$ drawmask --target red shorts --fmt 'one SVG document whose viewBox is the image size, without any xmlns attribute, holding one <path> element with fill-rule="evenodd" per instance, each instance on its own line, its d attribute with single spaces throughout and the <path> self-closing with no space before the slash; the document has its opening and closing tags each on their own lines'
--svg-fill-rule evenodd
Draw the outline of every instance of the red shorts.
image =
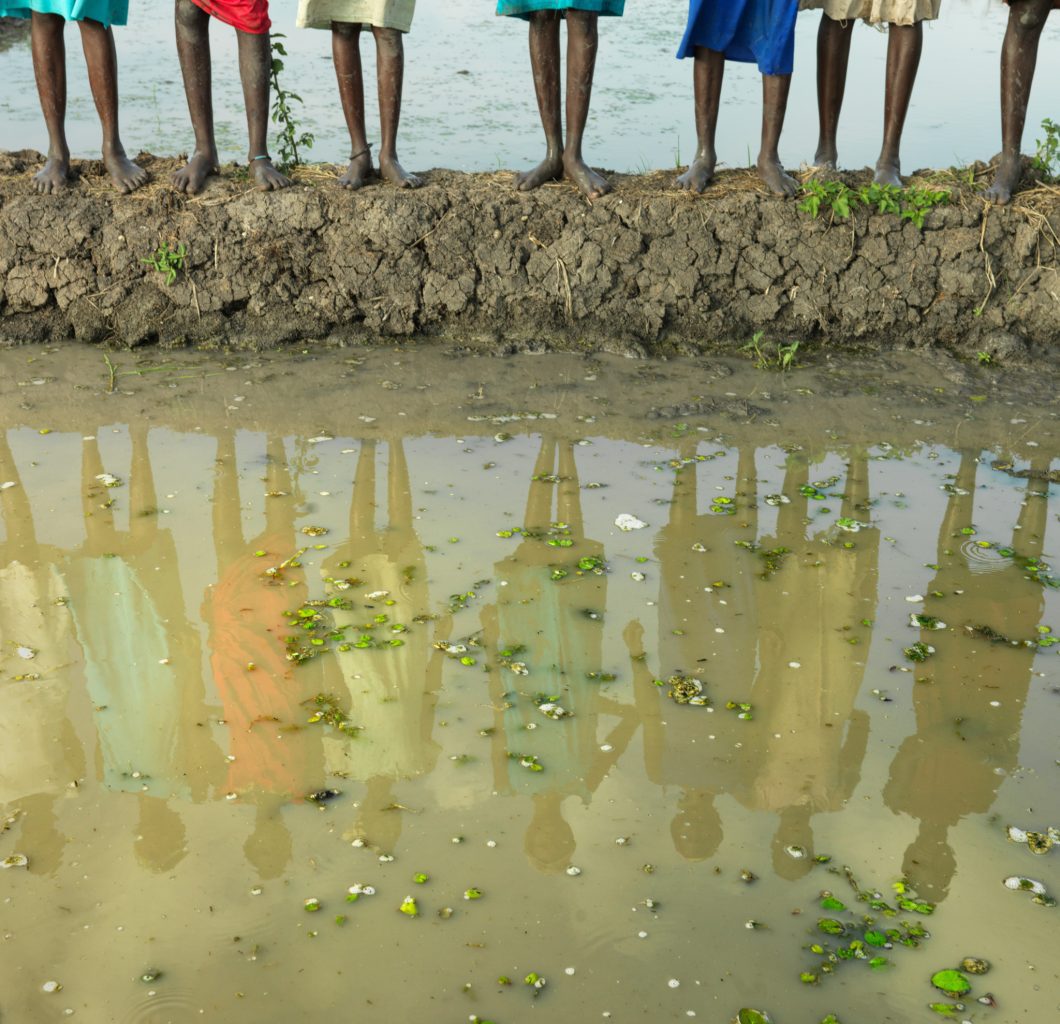
<svg viewBox="0 0 1060 1024">
<path fill-rule="evenodd" d="M 192 0 L 195 4 L 210 15 L 240 31 L 252 34 L 263 34 L 269 31 L 271 24 L 268 13 L 268 0 Z"/>
</svg>

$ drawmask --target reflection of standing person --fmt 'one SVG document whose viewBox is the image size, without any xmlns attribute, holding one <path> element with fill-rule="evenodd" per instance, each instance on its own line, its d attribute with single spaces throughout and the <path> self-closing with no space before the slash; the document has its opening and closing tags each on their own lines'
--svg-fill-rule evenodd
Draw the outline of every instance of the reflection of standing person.
<svg viewBox="0 0 1060 1024">
<path fill-rule="evenodd" d="M 1044 605 L 1043 588 L 1012 563 L 995 570 L 968 555 L 962 547 L 962 529 L 972 527 L 978 453 L 965 452 L 962 458 L 939 533 L 937 563 L 940 568 L 926 591 L 924 613 L 945 621 L 948 629 L 922 629 L 920 640 L 938 650 L 916 673 L 929 677 L 913 689 L 917 729 L 898 749 L 883 796 L 888 807 L 919 820 L 919 834 L 906 852 L 903 869 L 923 895 L 937 901 L 945 896 L 956 867 L 955 856 L 947 841 L 948 830 L 969 814 L 989 812 L 1004 777 L 1018 764 L 1021 721 L 1037 649 L 963 636 L 964 626 L 985 625 L 1003 635 L 1026 640 L 1040 620 Z M 1011 545 L 1020 556 L 1038 557 L 1042 554 L 1047 517 L 1046 482 L 1030 479 Z M 1048 470 L 1049 459 L 1033 462 L 1033 468 Z M 988 704 L 995 695 L 1000 705 Z"/>
<path fill-rule="evenodd" d="M 937 19 L 942 0 L 800 0 L 800 9 L 823 9 L 817 40 L 817 74 L 820 138 L 814 162 L 818 167 L 834 170 L 837 164 L 837 128 L 845 90 L 851 40 L 855 20 L 864 19 L 867 24 L 888 27 L 888 42 L 883 142 L 874 177 L 876 183 L 902 188 L 899 157 L 902 133 L 920 60 L 923 43 L 923 22 Z"/>
<path fill-rule="evenodd" d="M 14 814 L 25 817 L 21 825 L 23 844 L 30 857 L 30 872 L 51 874 L 58 868 L 67 839 L 59 832 L 56 820 L 58 799 L 68 791 L 69 781 L 84 774 L 84 754 L 67 712 L 70 690 L 63 667 L 70 644 L 69 612 L 57 606 L 64 598 L 64 587 L 54 567 L 55 556 L 42 550 L 37 539 L 30 504 L 4 433 L 0 433 L 0 481 L 14 483 L 0 491 L 0 502 L 6 539 L 0 550 L 0 792 L 0 821 Z M 34 652 L 30 660 L 19 655 L 19 646 Z"/>
<path fill-rule="evenodd" d="M 376 506 L 376 464 L 379 452 L 374 441 L 361 442 L 351 500 L 348 538 L 324 564 L 329 596 L 349 598 L 352 608 L 334 610 L 335 625 L 354 641 L 377 614 L 388 617 L 371 632 L 381 649 L 357 649 L 336 653 L 340 684 L 351 698 L 350 718 L 363 729 L 355 741 L 343 737 L 324 740 L 328 771 L 367 783 L 361 816 L 351 835 L 365 834 L 375 846 L 390 850 L 401 832 L 401 815 L 395 811 L 382 812 L 393 804 L 392 784 L 431 772 L 440 750 L 432 735 L 443 653 L 433 648 L 431 626 L 426 622 L 415 624 L 412 619 L 428 612 L 429 600 L 425 552 L 413 525 L 414 517 L 408 467 L 402 442 L 394 439 L 387 444 L 387 522 L 380 522 Z M 356 588 L 337 589 L 335 584 L 352 575 L 359 581 Z M 435 632 L 442 636 L 447 626 L 443 621 Z"/>
<path fill-rule="evenodd" d="M 161 870 L 183 857 L 184 827 L 167 802 L 172 797 L 203 799 L 209 783 L 203 767 L 211 762 L 211 740 L 197 724 L 205 718 L 198 635 L 187 619 L 172 533 L 159 527 L 146 425 L 131 430 L 132 460 L 128 492 L 109 489 L 97 441 L 85 441 L 82 466 L 82 488 L 87 539 L 83 549 L 64 569 L 78 642 L 83 654 L 87 691 L 95 706 L 103 784 L 113 791 L 140 794 L 141 822 L 137 836 L 153 835 L 151 844 L 137 839 L 137 852 L 151 867 Z M 110 497 L 126 493 L 129 501 L 129 531 L 124 536 L 116 531 Z"/>
<path fill-rule="evenodd" d="M 779 508 L 776 537 L 760 539 L 761 551 L 788 548 L 775 572 L 758 586 L 758 670 L 751 694 L 758 734 L 753 745 L 758 766 L 742 802 L 780 815 L 773 843 L 773 863 L 778 874 L 793 878 L 809 869 L 810 857 L 795 859 L 784 855 L 785 847 L 796 846 L 813 851 L 812 815 L 840 809 L 854 792 L 868 741 L 869 719 L 865 712 L 854 709 L 867 663 L 867 647 L 850 644 L 844 627 L 875 615 L 879 535 L 874 527 L 864 526 L 855 534 L 839 534 L 854 543 L 852 550 L 835 543 L 834 528 L 808 541 L 804 535 L 808 498 L 799 492 L 808 482 L 808 462 L 792 456 L 785 476 L 784 493 L 791 501 Z M 840 516 L 857 520 L 868 513 L 868 460 L 861 454 L 850 457 Z"/>
<path fill-rule="evenodd" d="M 669 522 L 659 533 L 654 548 L 660 571 L 659 612 L 660 675 L 664 679 L 677 672 L 699 679 L 715 705 L 750 688 L 756 658 L 755 639 L 757 616 L 754 602 L 753 575 L 736 540 L 754 540 L 757 522 L 754 448 L 740 449 L 732 514 L 699 513 L 697 463 L 686 465 L 675 476 Z M 634 662 L 634 687 L 645 730 L 644 746 L 646 774 L 656 785 L 680 787 L 671 828 L 675 850 L 686 859 L 701 860 L 714 855 L 722 839 L 722 823 L 713 803 L 719 794 L 739 789 L 748 751 L 739 749 L 744 723 L 733 720 L 723 709 L 710 713 L 696 706 L 669 710 L 664 727 L 659 709 L 661 696 L 644 661 Z M 638 625 L 627 631 L 627 643 L 633 655 L 640 646 Z"/>
<path fill-rule="evenodd" d="M 266 447 L 265 525 L 261 534 L 247 542 L 243 537 L 234 434 L 228 431 L 219 436 L 213 499 L 213 535 L 218 565 L 218 581 L 204 599 L 202 615 L 209 628 L 210 664 L 230 733 L 230 764 L 224 788 L 257 808 L 255 827 L 243 849 L 264 878 L 278 877 L 289 859 L 292 841 L 279 812 L 285 802 L 300 798 L 321 784 L 319 749 L 308 735 L 280 732 L 282 726 L 304 721 L 308 713 L 300 703 L 313 689 L 296 680 L 294 667 L 285 657 L 282 635 L 287 630 L 284 615 L 293 600 L 288 582 L 302 577 L 300 569 L 286 569 L 281 579 L 265 579 L 264 571 L 296 553 L 295 504 L 282 439 L 271 437 Z M 256 557 L 257 550 L 266 551 L 266 557 Z M 299 672 L 312 672 L 312 665 Z"/>
<path fill-rule="evenodd" d="M 574 835 L 562 815 L 563 800 L 577 795 L 585 805 L 623 752 L 637 725 L 631 708 L 621 706 L 599 693 L 600 683 L 586 677 L 601 670 L 603 628 L 607 583 L 604 574 L 571 572 L 564 580 L 550 580 L 550 567 L 562 558 L 565 565 L 586 558 L 603 559 L 604 546 L 585 537 L 573 444 L 544 437 L 531 482 L 524 525 L 530 532 L 545 533 L 554 522 L 567 524 L 572 547 L 552 548 L 542 539 L 524 538 L 513 554 L 496 565 L 495 577 L 506 581 L 495 606 L 482 613 L 488 650 L 523 644 L 527 650 L 516 657 L 529 665 L 527 681 L 496 664 L 490 671 L 490 694 L 496 717 L 493 747 L 494 789 L 501 793 L 530 795 L 534 816 L 526 834 L 525 851 L 540 870 L 553 871 L 566 867 L 575 847 Z M 552 721 L 539 712 L 524 690 L 559 696 L 558 704 L 573 716 Z M 615 715 L 621 720 L 602 744 L 597 736 L 600 715 Z M 507 754 L 534 755 L 544 767 L 542 772 L 532 772 Z M 505 694 L 513 689 L 521 692 L 507 700 Z"/>
</svg>

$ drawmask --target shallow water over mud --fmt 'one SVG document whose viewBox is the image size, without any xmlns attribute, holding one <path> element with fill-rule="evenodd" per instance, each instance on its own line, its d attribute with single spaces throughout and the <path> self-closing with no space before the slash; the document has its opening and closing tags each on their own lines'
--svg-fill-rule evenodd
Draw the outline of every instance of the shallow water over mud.
<svg viewBox="0 0 1060 1024">
<path fill-rule="evenodd" d="M 933 1020 L 931 975 L 970 956 L 989 960 L 956 1018 L 1009 1024 L 1054 1018 L 1058 1005 L 1055 914 L 1002 880 L 1024 875 L 1060 892 L 1059 851 L 1040 856 L 1006 837 L 1006 825 L 1042 832 L 1060 823 L 1056 786 L 1060 710 L 1056 413 L 970 371 L 928 372 L 896 363 L 764 373 L 733 362 L 649 364 L 558 356 L 487 360 L 399 350 L 271 356 L 133 355 L 25 349 L 0 352 L 0 856 L 16 860 L 0 874 L 0 1022 L 133 1022 L 341 1020 L 727 1020 L 753 1005 L 784 1022 Z"/>
<path fill-rule="evenodd" d="M 440 167 L 468 170 L 520 169 L 541 159 L 543 144 L 533 93 L 525 24 L 495 17 L 490 0 L 421 0 L 406 45 L 406 71 L 400 147 L 405 165 L 416 170 Z M 674 58 L 685 24 L 687 5 L 669 0 L 631 0 L 622 19 L 600 19 L 600 47 L 585 154 L 594 165 L 629 173 L 688 163 L 696 149 L 691 62 Z M 923 57 L 904 138 L 903 165 L 907 171 L 985 160 L 1000 150 L 999 61 L 1008 10 L 999 0 L 945 0 L 939 21 L 926 27 Z M 171 0 L 139 0 L 131 6 L 129 27 L 115 31 L 120 68 L 123 136 L 129 152 L 176 153 L 193 145 L 175 47 Z M 273 31 L 286 34 L 285 87 L 305 99 L 298 120 L 316 135 L 311 161 L 344 161 L 350 150 L 338 101 L 327 32 L 295 29 L 296 3 L 272 4 Z M 842 166 L 852 169 L 875 164 L 881 141 L 887 37 L 863 26 L 856 29 L 839 141 Z M 797 21 L 795 71 L 780 154 L 790 168 L 812 160 L 816 145 L 815 45 L 820 14 L 806 11 Z M 760 142 L 761 77 L 752 65 L 728 64 L 718 134 L 718 157 L 729 167 L 750 166 Z M 0 119 L 4 125 L 3 148 L 47 150 L 27 42 L 0 53 Z M 212 29 L 217 134 L 223 160 L 246 160 L 246 133 L 233 30 L 218 22 Z M 77 33 L 70 30 L 67 41 L 70 81 L 68 125 L 74 156 L 98 156 L 99 131 Z M 1043 117 L 1056 118 L 1055 98 L 1060 88 L 1060 18 L 1052 17 L 1044 30 L 1023 149 L 1033 155 Z M 362 39 L 369 140 L 379 140 L 372 39 Z"/>
</svg>

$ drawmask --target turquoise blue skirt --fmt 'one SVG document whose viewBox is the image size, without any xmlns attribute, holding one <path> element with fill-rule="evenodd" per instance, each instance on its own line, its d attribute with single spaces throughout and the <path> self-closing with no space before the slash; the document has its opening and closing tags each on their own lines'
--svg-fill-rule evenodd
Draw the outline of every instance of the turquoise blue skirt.
<svg viewBox="0 0 1060 1024">
<path fill-rule="evenodd" d="M 498 0 L 496 12 L 497 16 L 513 16 L 528 19 L 532 13 L 544 11 L 564 11 L 570 9 L 584 11 L 604 16 L 619 16 L 623 14 L 625 0 Z"/>
<path fill-rule="evenodd" d="M 677 54 L 679 58 L 693 56 L 694 47 L 702 47 L 723 53 L 726 59 L 757 64 L 763 75 L 790 75 L 793 70 L 795 22 L 799 5 L 798 0 L 691 0 L 687 28 Z"/>
<path fill-rule="evenodd" d="M 129 0 L 0 0 L 0 17 L 29 18 L 33 13 L 58 15 L 69 21 L 93 20 L 107 27 L 114 25 L 123 26 L 127 24 Z"/>
</svg>

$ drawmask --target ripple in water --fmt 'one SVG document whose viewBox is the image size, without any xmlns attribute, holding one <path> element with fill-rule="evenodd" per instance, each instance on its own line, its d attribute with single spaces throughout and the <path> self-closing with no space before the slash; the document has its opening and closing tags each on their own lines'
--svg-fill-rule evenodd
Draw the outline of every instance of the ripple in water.
<svg viewBox="0 0 1060 1024">
<path fill-rule="evenodd" d="M 189 1022 L 201 1020 L 204 1012 L 202 1008 L 194 1005 L 192 993 L 182 991 L 161 991 L 154 986 L 143 993 L 136 1003 L 125 1012 L 121 1019 L 121 1024 L 189 1024 Z"/>
<path fill-rule="evenodd" d="M 984 573 L 997 572 L 1005 569 L 1014 564 L 1012 558 L 1001 554 L 995 545 L 984 546 L 989 542 L 978 542 L 973 539 L 969 538 L 961 542 L 960 550 L 971 570 L 976 573 Z"/>
</svg>

